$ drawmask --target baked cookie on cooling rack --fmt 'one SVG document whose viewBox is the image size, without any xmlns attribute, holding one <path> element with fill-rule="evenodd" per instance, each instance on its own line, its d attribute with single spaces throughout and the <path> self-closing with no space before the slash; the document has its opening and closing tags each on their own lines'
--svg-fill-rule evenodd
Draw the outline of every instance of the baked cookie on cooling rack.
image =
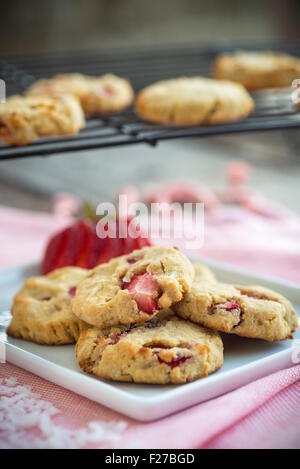
<svg viewBox="0 0 300 469">
<path fill-rule="evenodd" d="M 164 384 L 171 383 L 183 383 L 206 377 L 223 366 L 223 343 L 218 333 L 181 319 L 176 316 L 169 310 L 164 310 L 147 323 L 143 323 L 132 326 L 118 326 L 107 329 L 100 329 L 92 328 L 82 332 L 76 346 L 77 359 L 81 368 L 85 371 L 105 379 L 131 382 Z"/>
<path fill-rule="evenodd" d="M 134 251 L 130 254 L 113 259 L 109 262 L 98 266 L 88 273 L 87 277 L 78 285 L 76 294 L 72 301 L 72 311 L 76 316 L 89 324 L 102 328 L 122 324 L 129 324 L 148 321 L 162 309 L 167 308 L 179 301 L 190 291 L 194 276 L 194 269 L 190 261 L 177 249 L 166 246 L 147 247 Z"/>
<path fill-rule="evenodd" d="M 215 80 L 199 77 L 193 77 L 189 78 L 180 78 L 163 81 L 158 82 L 143 89 L 137 96 L 135 107 L 136 113 L 143 119 L 153 123 L 188 126 L 193 125 L 226 123 L 235 121 L 246 117 L 251 113 L 254 108 L 254 103 L 251 97 L 247 91 L 243 86 L 236 83 Z"/>
<path fill-rule="evenodd" d="M 201 280 L 208 281 L 213 281 L 211 282 L 217 281 L 216 277 L 214 273 L 210 268 L 203 264 L 199 262 L 192 262 L 195 272 L 195 281 Z"/>
<path fill-rule="evenodd" d="M 87 272 L 86 270 L 76 267 L 66 267 L 56 270 L 45 276 L 33 277 L 27 280 L 15 297 L 11 310 L 12 318 L 7 331 L 8 335 L 42 344 L 52 345 L 73 343 L 78 339 L 80 332 L 86 325 L 71 312 L 70 306 L 71 300 L 75 293 L 78 283 L 83 280 Z"/>
<path fill-rule="evenodd" d="M 0 141 L 13 145 L 26 145 L 40 137 L 51 137 L 75 134 L 79 132 L 85 125 L 85 121 L 83 112 L 79 102 L 75 97 L 66 95 L 57 97 L 33 97 L 13 96 L 8 98 L 6 102 L 0 105 Z"/>
<path fill-rule="evenodd" d="M 93 77 L 80 74 L 59 74 L 50 79 L 37 80 L 27 91 L 27 95 L 34 96 L 46 96 L 72 94 L 76 96 L 79 100 L 85 113 L 92 115 L 98 115 L 110 113 L 116 113 L 121 111 L 128 107 L 133 102 L 134 93 L 129 81 L 111 74 L 107 74 L 99 77 Z"/>
<path fill-rule="evenodd" d="M 277 341 L 292 338 L 292 334 L 298 326 L 298 320 L 297 315 L 290 301 L 281 295 L 269 289 L 258 286 L 236 286 L 214 282 L 196 281 L 193 285 L 190 294 L 186 295 L 184 299 L 173 307 L 174 311 L 183 318 L 216 330 L 245 337 L 263 339 L 269 341 Z"/>
<path fill-rule="evenodd" d="M 232 53 L 226 53 L 217 57 L 213 65 L 213 74 L 215 78 L 231 80 L 240 83 L 250 90 L 255 90 L 267 88 L 284 87 L 291 87 L 292 83 L 294 79 L 300 78 L 300 57 L 295 57 L 287 54 L 268 51 L 253 52 L 243 51 L 239 51 Z"/>
</svg>

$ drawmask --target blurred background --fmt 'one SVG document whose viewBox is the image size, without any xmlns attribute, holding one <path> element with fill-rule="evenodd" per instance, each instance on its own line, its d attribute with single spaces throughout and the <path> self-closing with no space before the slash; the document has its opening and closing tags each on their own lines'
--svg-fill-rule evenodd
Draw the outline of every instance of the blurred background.
<svg viewBox="0 0 300 469">
<path fill-rule="evenodd" d="M 223 41 L 246 41 L 252 43 L 271 40 L 275 41 L 300 39 L 299 19 L 300 15 L 300 5 L 298 0 L 166 0 L 162 1 L 124 0 L 53 0 L 49 1 L 37 0 L 11 0 L 1 7 L 4 20 L 1 25 L 0 38 L 1 38 L 0 49 L 2 53 L 44 52 L 57 50 L 130 46 L 130 47 L 150 45 L 177 44 L 196 42 L 207 44 L 219 43 Z"/>
<path fill-rule="evenodd" d="M 226 0 L 168 0 L 160 1 L 124 0 L 54 0 L 50 2 L 35 0 L 11 0 L 2 5 L 2 22 L 0 30 L 0 56 L 6 60 L 9 56 L 39 53 L 92 50 L 129 49 L 198 44 L 200 48 L 223 44 L 235 48 L 254 45 L 274 44 L 274 48 L 284 43 L 295 44 L 300 38 L 300 2 L 296 0 Z M 29 158 L 0 163 L 0 204 L 35 210 L 50 211 L 52 195 L 58 191 L 71 192 L 95 203 L 113 199 L 120 185 L 131 183 L 140 186 L 150 181 L 155 182 L 176 179 L 192 178 L 211 187 L 221 187 L 225 184 L 224 167 L 229 160 L 241 159 L 250 162 L 254 167 L 250 185 L 274 200 L 278 201 L 299 212 L 300 180 L 299 130 L 290 130 L 209 138 L 177 140 L 161 143 L 155 149 L 142 144 L 128 147 L 120 147 L 73 154 L 63 154 L 41 159 Z"/>
</svg>

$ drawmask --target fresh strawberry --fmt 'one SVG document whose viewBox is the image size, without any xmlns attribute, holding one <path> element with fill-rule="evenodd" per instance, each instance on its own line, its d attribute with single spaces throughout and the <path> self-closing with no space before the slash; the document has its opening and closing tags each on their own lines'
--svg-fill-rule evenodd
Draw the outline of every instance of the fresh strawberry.
<svg viewBox="0 0 300 469">
<path fill-rule="evenodd" d="M 44 275 L 55 269 L 66 266 L 74 265 L 89 269 L 106 262 L 115 257 L 129 253 L 136 249 L 151 245 L 150 241 L 146 238 L 120 238 L 117 224 L 117 229 L 116 238 L 109 238 L 102 239 L 97 236 L 96 229 L 96 220 L 83 219 L 76 222 L 71 226 L 51 238 L 46 249 L 41 269 Z M 128 227 L 131 220 L 128 218 L 126 221 Z"/>
<path fill-rule="evenodd" d="M 43 274 L 47 273 L 58 268 L 71 265 L 75 265 L 76 260 L 76 256 L 78 232 L 76 225 L 66 229 L 62 232 L 55 236 L 50 242 L 46 250 L 42 266 L 42 270 Z"/>
<path fill-rule="evenodd" d="M 102 247 L 101 239 L 98 238 L 96 232 L 96 224 L 88 220 L 82 220 L 77 223 L 78 230 L 79 230 L 81 234 L 80 241 L 81 241 L 77 255 L 76 261 L 76 265 L 80 267 L 89 269 L 96 265 L 97 258 Z"/>
<path fill-rule="evenodd" d="M 121 239 L 117 238 L 106 238 L 102 240 L 103 244 L 103 247 L 97 260 L 96 265 L 97 265 L 108 262 L 111 259 L 119 256 L 123 254 L 124 253 L 122 249 L 122 243 Z"/>
<path fill-rule="evenodd" d="M 51 271 L 55 268 L 54 266 L 55 264 L 63 243 L 63 237 L 62 233 L 59 233 L 52 238 L 51 238 L 47 246 L 43 259 L 41 269 L 43 275 L 44 275 Z"/>
<path fill-rule="evenodd" d="M 136 241 L 136 245 L 135 249 L 142 249 L 144 247 L 151 246 L 151 243 L 149 239 L 148 238 L 140 237 L 135 240 Z"/>
<path fill-rule="evenodd" d="M 77 226 L 73 226 L 65 230 L 62 235 L 62 244 L 60 250 L 56 259 L 55 266 L 56 269 L 61 267 L 74 265 L 76 262 L 77 253 L 78 249 L 78 240 L 79 234 Z"/>
<path fill-rule="evenodd" d="M 134 275 L 129 283 L 124 283 L 122 288 L 128 290 L 131 296 L 136 302 L 140 311 L 142 311 L 148 314 L 152 314 L 158 309 L 157 298 L 159 291 L 159 286 L 153 275 L 149 273 L 139 274 Z"/>
<path fill-rule="evenodd" d="M 126 253 L 124 248 L 124 244 L 123 242 L 125 238 L 120 238 L 119 235 L 119 229 L 118 220 L 115 222 L 117 223 L 116 228 L 116 237 L 114 238 L 107 237 L 102 240 L 103 244 L 103 247 L 97 260 L 97 265 L 100 264 L 108 262 L 111 259 L 122 255 Z"/>
</svg>

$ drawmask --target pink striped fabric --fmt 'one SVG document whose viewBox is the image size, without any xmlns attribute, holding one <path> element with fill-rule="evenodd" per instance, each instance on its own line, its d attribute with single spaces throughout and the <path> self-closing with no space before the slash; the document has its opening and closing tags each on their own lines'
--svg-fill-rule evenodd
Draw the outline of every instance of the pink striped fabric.
<svg viewBox="0 0 300 469">
<path fill-rule="evenodd" d="M 259 380 L 224 396 L 201 404 L 156 422 L 144 424 L 136 422 L 18 368 L 10 364 L 0 364 L 0 447 L 65 448 L 226 448 L 300 448 L 300 365 Z M 0 257 L 1 267 L 15 265 L 39 258 L 46 240 L 50 234 L 71 220 L 64 214 L 49 215 L 25 212 L 0 207 Z M 268 243 L 270 232 L 265 238 L 267 255 L 262 263 L 257 256 L 239 249 L 237 244 L 233 246 L 226 245 L 226 260 L 232 260 L 237 265 L 246 265 L 254 271 L 258 265 L 260 272 L 268 272 L 280 264 L 280 276 L 299 282 L 300 261 L 299 250 L 292 257 L 290 239 L 299 246 L 300 223 L 295 217 L 286 230 L 286 243 Z M 208 255 L 212 246 L 204 246 Z M 261 242 L 258 249 L 261 255 L 263 247 Z M 217 233 L 212 233 L 215 242 Z M 280 237 L 285 238 L 282 231 Z"/>
</svg>

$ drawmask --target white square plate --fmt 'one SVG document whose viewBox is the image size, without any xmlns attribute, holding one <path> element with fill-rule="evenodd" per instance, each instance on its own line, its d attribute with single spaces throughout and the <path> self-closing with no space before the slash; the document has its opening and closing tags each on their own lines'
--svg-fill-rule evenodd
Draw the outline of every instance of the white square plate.
<svg viewBox="0 0 300 469">
<path fill-rule="evenodd" d="M 49 347 L 6 337 L 5 330 L 9 321 L 10 314 L 6 312 L 0 314 L 0 347 L 5 347 L 6 360 L 59 385 L 135 419 L 143 421 L 151 421 L 228 392 L 259 378 L 295 364 L 295 357 L 300 355 L 295 348 L 299 349 L 300 339 L 299 328 L 294 338 L 298 340 L 270 343 L 260 340 L 250 340 L 231 335 L 223 335 L 225 351 L 225 362 L 222 369 L 207 378 L 183 385 L 147 385 L 128 383 L 106 382 L 100 379 L 86 374 L 80 370 L 76 360 L 73 345 Z M 219 280 L 231 283 L 248 284 L 260 284 L 278 291 L 291 299 L 300 315 L 300 290 L 297 285 L 279 282 L 269 278 L 256 276 L 239 271 L 227 266 L 205 261 L 215 272 Z M 0 311 L 8 311 L 13 296 L 27 277 L 38 273 L 37 266 L 33 265 L 0 272 Z"/>
</svg>

